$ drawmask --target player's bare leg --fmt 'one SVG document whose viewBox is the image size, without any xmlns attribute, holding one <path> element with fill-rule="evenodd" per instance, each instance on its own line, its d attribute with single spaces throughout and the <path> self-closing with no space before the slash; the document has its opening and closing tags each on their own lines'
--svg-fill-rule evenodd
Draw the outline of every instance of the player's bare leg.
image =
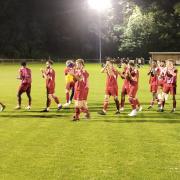
<svg viewBox="0 0 180 180">
<path fill-rule="evenodd" d="M 70 90 L 66 89 L 66 103 L 62 106 L 65 108 L 69 107 L 70 103 L 69 104 L 70 99 L 70 95 L 68 94 L 70 94 Z"/>
<path fill-rule="evenodd" d="M 28 98 L 28 106 L 25 108 L 28 110 L 32 109 L 31 108 L 31 101 L 32 103 L 31 93 L 30 89 L 26 91 L 26 94 Z"/>
<path fill-rule="evenodd" d="M 18 103 L 16 107 L 14 108 L 17 110 L 21 109 L 21 102 L 22 100 L 21 95 L 24 93 L 21 91 L 19 91 L 17 95 L 18 101 Z"/>
<path fill-rule="evenodd" d="M 73 117 L 73 121 L 78 121 L 79 119 L 80 114 L 81 110 L 80 112 L 81 102 L 77 100 L 75 100 L 75 115 Z"/>
<path fill-rule="evenodd" d="M 132 97 L 129 97 L 129 101 L 132 107 L 132 109 L 131 113 L 128 114 L 128 116 L 136 116 L 137 115 L 136 104 L 136 99 Z"/>
<path fill-rule="evenodd" d="M 74 91 L 75 93 L 74 88 L 73 86 L 71 93 L 69 104 L 71 104 L 74 96 Z"/>
<path fill-rule="evenodd" d="M 160 106 L 158 110 L 158 112 L 163 112 L 164 111 L 165 101 L 166 101 L 165 98 L 167 94 L 163 92 L 162 93 L 162 94 L 160 102 Z"/>
<path fill-rule="evenodd" d="M 173 109 L 171 111 L 172 113 L 175 112 L 176 108 L 176 98 L 174 94 L 172 98 L 173 98 Z"/>
<path fill-rule="evenodd" d="M 120 111 L 124 111 L 125 98 L 125 93 L 121 93 L 121 106 Z"/>
<path fill-rule="evenodd" d="M 87 102 L 88 101 L 84 100 L 83 100 L 82 104 L 83 102 L 81 109 L 82 112 L 85 113 L 85 118 L 90 119 L 90 115 L 88 107 Z"/>
<path fill-rule="evenodd" d="M 142 107 L 138 99 L 139 98 L 135 98 L 136 106 L 136 108 L 139 112 L 142 111 L 143 108 Z"/>
<path fill-rule="evenodd" d="M 40 112 L 49 112 L 51 103 L 51 95 L 47 93 L 46 106 L 46 108 Z"/>
<path fill-rule="evenodd" d="M 97 113 L 101 115 L 106 115 L 107 110 L 109 103 L 109 95 L 105 95 L 104 101 L 103 108 L 100 112 Z"/>
<path fill-rule="evenodd" d="M 53 100 L 54 100 L 58 107 L 58 111 L 62 109 L 62 106 L 60 102 L 59 101 L 58 97 L 53 94 L 50 95 Z"/>
<path fill-rule="evenodd" d="M 150 109 L 153 107 L 153 106 L 156 100 L 158 101 L 157 93 L 153 92 L 152 95 L 152 100 L 149 107 L 147 108 Z"/>
<path fill-rule="evenodd" d="M 115 96 L 114 99 L 116 106 L 117 110 L 115 114 L 120 114 L 119 108 L 120 109 L 119 105 L 119 101 L 117 96 Z"/>
</svg>

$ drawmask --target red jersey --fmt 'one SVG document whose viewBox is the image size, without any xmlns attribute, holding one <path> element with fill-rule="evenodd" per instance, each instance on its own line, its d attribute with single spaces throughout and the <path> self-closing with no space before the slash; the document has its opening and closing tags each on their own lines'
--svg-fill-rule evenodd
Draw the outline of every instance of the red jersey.
<svg viewBox="0 0 180 180">
<path fill-rule="evenodd" d="M 46 77 L 47 75 L 46 83 L 46 87 L 54 87 L 55 85 L 55 73 L 54 69 L 50 68 L 46 68 L 45 73 Z"/>
<path fill-rule="evenodd" d="M 88 79 L 89 77 L 89 73 L 85 70 L 76 70 L 75 73 L 76 76 L 80 78 L 80 80 L 77 80 L 75 84 L 75 91 L 84 91 L 84 89 L 88 89 L 89 87 Z"/>
<path fill-rule="evenodd" d="M 128 95 L 131 97 L 135 98 L 138 90 L 138 86 L 139 76 L 139 71 L 136 69 L 131 70 L 130 68 L 129 73 L 130 73 L 129 84 L 129 88 Z"/>
<path fill-rule="evenodd" d="M 159 72 L 159 68 L 151 68 L 150 73 L 150 77 L 149 84 L 154 85 L 158 85 L 158 78 Z"/>
<path fill-rule="evenodd" d="M 130 86 L 138 86 L 139 76 L 139 71 L 136 69 L 132 69 L 134 70 L 130 70 L 131 78 L 129 82 L 130 84 Z"/>
<path fill-rule="evenodd" d="M 158 80 L 164 80 L 165 78 L 166 73 L 167 69 L 166 67 L 161 67 L 161 65 L 158 69 L 158 73 L 159 71 L 158 76 Z"/>
<path fill-rule="evenodd" d="M 117 79 L 118 77 L 118 72 L 114 69 L 113 68 L 111 72 L 107 72 L 106 87 L 109 88 L 114 87 L 118 87 Z"/>
<path fill-rule="evenodd" d="M 20 67 L 19 73 L 22 85 L 23 84 L 31 84 L 32 81 L 31 76 L 31 70 L 29 68 L 23 67 L 21 69 Z"/>
<path fill-rule="evenodd" d="M 171 68 L 173 69 L 167 69 L 165 76 L 165 78 L 164 82 L 167 84 L 174 86 L 176 86 L 177 82 L 177 69 L 175 68 Z"/>
<path fill-rule="evenodd" d="M 128 87 L 129 85 L 129 80 L 124 76 L 126 75 L 128 71 L 128 67 L 126 67 L 128 66 L 124 67 L 124 69 L 122 73 L 122 77 L 121 75 L 122 79 L 124 79 L 123 86 Z"/>
</svg>

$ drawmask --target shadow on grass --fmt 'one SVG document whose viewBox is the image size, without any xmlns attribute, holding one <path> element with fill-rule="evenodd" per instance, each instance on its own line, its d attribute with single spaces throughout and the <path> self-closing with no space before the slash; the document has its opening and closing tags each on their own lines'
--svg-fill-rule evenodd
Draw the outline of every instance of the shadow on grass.
<svg viewBox="0 0 180 180">
<path fill-rule="evenodd" d="M 174 120 L 176 119 L 171 120 L 167 120 L 163 119 L 165 120 L 94 120 L 94 122 L 99 122 L 114 123 L 160 123 L 175 124 L 180 124 L 180 120 Z"/>
<path fill-rule="evenodd" d="M 27 118 L 58 118 L 67 117 L 63 115 L 56 115 L 48 114 L 50 115 L 46 114 L 46 115 L 44 114 L 40 115 L 41 114 L 37 115 L 28 114 L 30 115 L 26 114 L 28 115 L 14 114 L 16 115 L 1 115 L 1 117 L 8 118 L 22 118 L 20 119 Z"/>
</svg>

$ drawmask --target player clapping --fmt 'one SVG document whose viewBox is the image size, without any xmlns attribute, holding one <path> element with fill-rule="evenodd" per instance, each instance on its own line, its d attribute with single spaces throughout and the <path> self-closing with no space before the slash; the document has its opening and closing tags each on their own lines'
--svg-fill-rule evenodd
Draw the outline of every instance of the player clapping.
<svg viewBox="0 0 180 180">
<path fill-rule="evenodd" d="M 21 109 L 21 96 L 25 91 L 29 101 L 28 102 L 28 106 L 25 108 L 28 110 L 32 109 L 31 108 L 31 81 L 32 83 L 31 75 L 31 71 L 30 69 L 26 67 L 26 62 L 22 62 L 21 64 L 21 68 L 19 70 L 19 77 L 17 79 L 21 80 L 21 84 L 19 88 L 17 96 L 18 98 L 18 104 L 15 109 L 17 110 Z"/>
<path fill-rule="evenodd" d="M 88 109 L 87 100 L 89 89 L 89 74 L 84 68 L 84 60 L 82 59 L 77 59 L 76 62 L 76 69 L 74 74 L 72 73 L 76 81 L 75 84 L 75 92 L 74 96 L 75 104 L 75 114 L 73 118 L 73 121 L 78 121 L 80 117 L 80 113 L 82 112 L 85 113 L 85 118 L 89 119 L 90 118 L 90 114 Z"/>
<path fill-rule="evenodd" d="M 61 105 L 57 96 L 55 96 L 55 70 L 52 68 L 53 62 L 52 60 L 48 60 L 46 63 L 46 69 L 42 69 L 41 68 L 42 76 L 46 81 L 46 85 L 47 95 L 46 108 L 41 112 L 49 112 L 50 107 L 51 103 L 51 99 L 53 99 L 56 103 L 58 106 L 58 110 L 62 109 L 62 105 Z"/>
<path fill-rule="evenodd" d="M 157 65 L 157 61 L 153 60 L 151 66 L 150 70 L 149 70 L 148 74 L 150 77 L 149 81 L 150 87 L 150 91 L 152 94 L 152 100 L 149 107 L 147 108 L 150 109 L 153 107 L 155 101 L 158 101 L 157 93 L 158 87 L 158 81 L 159 69 Z"/>
<path fill-rule="evenodd" d="M 97 113 L 101 115 L 106 115 L 107 110 L 108 108 L 109 102 L 109 98 L 112 96 L 114 99 L 116 106 L 116 108 L 117 110 L 115 114 L 120 114 L 119 108 L 118 91 L 118 84 L 117 80 L 119 72 L 116 70 L 113 64 L 113 61 L 111 60 L 107 60 L 105 66 L 102 68 L 101 73 L 106 73 L 107 75 L 106 84 L 105 95 L 103 109 L 99 112 Z"/>
<path fill-rule="evenodd" d="M 128 90 L 129 101 L 132 107 L 132 109 L 131 113 L 127 114 L 130 116 L 136 116 L 137 114 L 137 106 L 139 106 L 139 111 L 143 110 L 142 109 L 142 107 L 141 107 L 139 102 L 136 96 L 138 89 L 139 75 L 139 71 L 137 70 L 133 61 L 129 61 L 128 68 L 128 72 L 126 73 L 126 77 L 129 81 L 129 92 Z"/>
<path fill-rule="evenodd" d="M 164 107 L 166 99 L 166 96 L 170 93 L 172 95 L 173 103 L 173 110 L 172 108 L 171 112 L 175 112 L 176 106 L 176 99 L 175 95 L 176 95 L 177 77 L 177 70 L 174 66 L 173 61 L 169 60 L 167 62 L 167 69 L 165 75 L 163 90 L 162 97 L 161 106 L 159 110 L 161 112 L 165 111 L 164 110 Z"/>
</svg>

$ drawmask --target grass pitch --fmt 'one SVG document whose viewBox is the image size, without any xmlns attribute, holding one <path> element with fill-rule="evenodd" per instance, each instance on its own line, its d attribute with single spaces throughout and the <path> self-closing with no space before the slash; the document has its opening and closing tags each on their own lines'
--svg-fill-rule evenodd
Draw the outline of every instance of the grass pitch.
<svg viewBox="0 0 180 180">
<path fill-rule="evenodd" d="M 86 67 L 90 74 L 90 92 L 88 101 L 91 114 L 91 120 L 86 120 L 82 118 L 80 122 L 72 122 L 73 107 L 57 112 L 55 103 L 52 104 L 51 112 L 47 113 L 38 112 L 44 108 L 46 99 L 45 82 L 41 77 L 40 68 L 44 66 L 43 64 L 30 64 L 29 66 L 32 70 L 33 81 L 32 88 L 32 111 L 21 110 L 19 111 L 12 110 L 16 105 L 16 95 L 19 83 L 16 79 L 18 72 L 19 66 L 15 64 L 0 64 L 1 77 L 0 84 L 0 101 L 4 102 L 7 107 L 5 111 L 0 114 L 0 179 L 15 179 L 19 180 L 38 179 L 46 180 L 53 179 L 73 180 L 90 179 L 115 179 L 125 179 L 145 180 L 143 179 L 169 180 L 180 179 L 180 85 L 178 76 L 177 103 L 177 111 L 173 114 L 169 113 L 172 107 L 172 101 L 170 97 L 165 108 L 165 113 L 156 113 L 156 106 L 148 112 L 147 108 L 151 99 L 148 82 L 149 78 L 147 76 L 148 67 L 144 67 L 140 69 L 140 79 L 138 97 L 143 106 L 143 111 L 139 113 L 137 117 L 132 118 L 127 115 L 131 109 L 127 99 L 124 113 L 119 116 L 115 115 L 115 106 L 112 98 L 107 116 L 101 116 L 96 113 L 102 108 L 104 96 L 105 82 L 105 75 L 100 73 L 100 66 L 97 64 L 87 64 Z M 55 63 L 54 67 L 56 71 L 56 92 L 62 103 L 65 103 L 65 83 L 63 71 L 64 65 Z M 23 95 L 22 105 L 25 106 L 27 102 L 27 97 Z M 119 93 L 120 93 L 122 82 L 119 77 Z"/>
</svg>

